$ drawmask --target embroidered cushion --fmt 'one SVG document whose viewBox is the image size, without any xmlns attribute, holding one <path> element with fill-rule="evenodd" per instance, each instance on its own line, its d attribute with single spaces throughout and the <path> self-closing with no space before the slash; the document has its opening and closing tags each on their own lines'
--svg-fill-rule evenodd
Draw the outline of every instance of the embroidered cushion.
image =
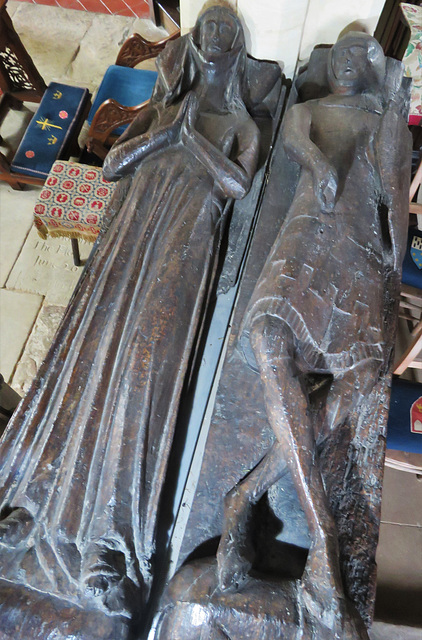
<svg viewBox="0 0 422 640">
<path fill-rule="evenodd" d="M 122 105 L 128 107 L 136 106 L 150 99 L 158 75 L 156 71 L 135 69 L 116 65 L 111 65 L 107 70 L 101 83 L 87 119 L 90 125 L 94 116 L 101 104 L 106 100 L 112 98 Z M 115 133 L 120 135 L 125 130 L 128 124 L 116 128 Z"/>
<path fill-rule="evenodd" d="M 101 227 L 101 221 L 116 185 L 103 179 L 101 168 L 65 161 L 56 161 L 53 166 L 38 199 L 34 209 L 34 222 L 40 236 L 44 239 L 49 235 L 84 239 L 90 242 L 95 242 Z"/>
<path fill-rule="evenodd" d="M 410 228 L 408 234 L 408 244 L 403 264 L 402 283 L 421 289 L 422 289 L 422 232 L 415 228 Z"/>
<path fill-rule="evenodd" d="M 28 127 L 11 164 L 11 170 L 30 176 L 46 178 L 55 160 L 61 157 L 65 154 L 71 140 L 81 122 L 81 118 L 87 105 L 89 97 L 89 90 L 53 82 L 48 87 L 35 114 Z"/>
<path fill-rule="evenodd" d="M 405 53 L 403 57 L 403 62 L 405 66 L 405 75 L 412 78 L 411 100 L 409 118 L 409 125 L 422 125 L 422 7 L 406 3 L 401 3 L 400 7 L 411 31 L 410 39 Z"/>
<path fill-rule="evenodd" d="M 392 449 L 422 454 L 422 385 L 399 379 L 393 380 L 392 387 L 387 432 L 387 447 Z"/>
</svg>

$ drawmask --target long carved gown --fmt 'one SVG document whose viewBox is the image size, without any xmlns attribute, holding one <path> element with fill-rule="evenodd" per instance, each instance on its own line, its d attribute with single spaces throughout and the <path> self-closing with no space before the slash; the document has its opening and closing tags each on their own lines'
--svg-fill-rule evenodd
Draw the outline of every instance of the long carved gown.
<svg viewBox="0 0 422 640">
<path fill-rule="evenodd" d="M 129 192 L 86 271 L 70 305 L 50 353 L 31 390 L 1 441 L 0 502 L 4 507 L 25 507 L 37 522 L 31 536 L 19 549 L 2 553 L 2 577 L 21 580 L 25 584 L 79 600 L 84 597 L 81 570 L 100 549 L 115 550 L 124 562 L 123 575 L 146 594 L 151 581 L 150 564 L 154 551 L 156 512 L 173 436 L 176 413 L 184 380 L 218 257 L 226 196 L 208 169 L 185 144 L 177 143 L 144 158 L 134 175 Z M 257 128 L 245 109 L 240 107 L 236 113 L 217 114 L 214 144 L 223 158 L 226 130 L 237 140 L 237 162 L 244 151 L 251 158 L 249 180 L 256 164 L 250 149 L 257 147 Z M 120 610 L 120 605 L 108 604 L 111 609 Z M 147 135 L 154 136 L 154 124 Z"/>
</svg>

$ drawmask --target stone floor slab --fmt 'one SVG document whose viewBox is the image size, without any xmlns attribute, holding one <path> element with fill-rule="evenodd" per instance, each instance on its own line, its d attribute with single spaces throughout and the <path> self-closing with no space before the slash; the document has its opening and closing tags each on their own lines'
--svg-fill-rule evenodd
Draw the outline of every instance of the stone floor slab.
<svg viewBox="0 0 422 640">
<path fill-rule="evenodd" d="M 422 627 L 422 609 L 420 605 L 422 598 L 422 528 L 417 526 L 385 524 L 381 524 L 379 543 L 377 553 L 378 574 L 377 581 L 376 616 L 381 620 L 398 624 L 414 626 L 418 625 Z"/>
<path fill-rule="evenodd" d="M 417 525 L 422 527 L 422 482 L 417 478 L 416 474 L 404 472 L 386 467 L 384 475 L 382 508 L 381 521 L 387 523 L 394 523 L 408 525 Z"/>
<path fill-rule="evenodd" d="M 12 379 L 11 386 L 22 396 L 26 394 L 36 374 L 48 351 L 65 311 L 66 307 L 57 305 L 52 305 L 45 301 L 42 306 L 27 342 Z"/>
<path fill-rule="evenodd" d="M 14 26 L 28 52 L 31 56 L 39 72 L 47 84 L 64 76 L 79 50 L 79 44 L 92 23 L 95 15 L 87 12 L 42 5 L 38 5 L 22 2 L 15 12 L 13 18 Z"/>
<path fill-rule="evenodd" d="M 133 18 L 120 16 L 114 16 L 103 14 L 93 14 L 93 20 L 81 41 L 76 57 L 71 63 L 67 74 L 70 81 L 82 83 L 93 91 L 98 87 L 108 67 L 115 63 L 121 45 L 132 32 Z"/>
<path fill-rule="evenodd" d="M 421 640 L 422 636 L 422 632 L 421 629 L 404 626 L 398 626 L 379 622 L 375 622 L 370 632 L 370 636 L 371 640 Z"/>
<path fill-rule="evenodd" d="M 28 294 L 0 289 L 0 370 L 5 380 L 9 381 L 15 368 L 36 318 L 42 303 L 42 297 L 38 295 Z"/>
<path fill-rule="evenodd" d="M 64 238 L 53 238 L 49 237 L 45 240 L 41 239 L 33 227 L 28 235 L 27 239 L 6 283 L 6 288 L 46 296 L 51 304 L 66 306 L 82 272 L 82 267 L 76 267 L 73 263 L 70 239 Z M 79 242 L 82 261 L 87 258 L 92 248 L 90 243 Z"/>
<path fill-rule="evenodd" d="M 33 224 L 33 209 L 41 188 L 34 186 L 29 186 L 20 192 L 13 190 L 6 182 L 0 182 L 0 287 L 3 287 L 24 242 Z"/>
<path fill-rule="evenodd" d="M 418 588 L 422 592 L 422 527 L 406 525 L 396 525 L 381 523 L 380 536 L 377 552 L 378 576 L 378 585 L 395 585 L 399 588 L 408 589 Z M 422 618 L 422 607 L 420 613 Z"/>
<path fill-rule="evenodd" d="M 141 18 L 135 18 L 132 27 L 133 31 L 130 33 L 138 33 L 146 39 L 155 42 L 161 40 L 165 38 L 169 35 L 166 30 L 162 27 L 157 27 L 152 20 Z"/>
</svg>

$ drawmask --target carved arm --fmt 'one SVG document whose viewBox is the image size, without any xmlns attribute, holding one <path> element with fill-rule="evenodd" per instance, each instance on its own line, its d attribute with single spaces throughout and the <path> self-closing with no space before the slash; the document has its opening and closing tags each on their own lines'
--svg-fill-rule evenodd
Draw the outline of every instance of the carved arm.
<svg viewBox="0 0 422 640">
<path fill-rule="evenodd" d="M 199 162 L 203 164 L 211 174 L 225 196 L 237 199 L 243 198 L 249 191 L 256 168 L 259 144 L 259 130 L 247 132 L 246 128 L 238 134 L 239 152 L 235 162 L 231 160 L 198 132 L 194 130 L 188 133 L 182 134 L 182 138 Z"/>
<path fill-rule="evenodd" d="M 402 114 L 402 103 L 391 100 L 381 118 L 381 122 L 376 137 L 375 144 L 376 154 L 383 193 L 381 198 L 388 209 L 388 225 L 391 243 L 392 267 L 395 272 L 401 273 L 401 267 L 405 252 L 409 220 L 408 216 L 409 210 L 408 200 L 409 192 L 403 185 L 410 185 L 410 168 L 412 137 Z M 397 141 L 392 148 L 391 140 Z"/>
<path fill-rule="evenodd" d="M 284 146 L 289 156 L 304 168 L 311 172 L 313 176 L 314 191 L 324 213 L 330 213 L 334 207 L 338 180 L 336 172 L 320 149 L 310 140 L 311 114 L 305 103 L 293 106 L 285 115 L 283 130 L 283 140 Z"/>
<path fill-rule="evenodd" d="M 186 99 L 186 116 L 183 121 L 181 132 L 182 141 L 213 176 L 214 180 L 226 197 L 241 199 L 248 193 L 256 170 L 259 147 L 259 131 L 252 119 L 248 120 L 237 132 L 227 132 L 226 141 L 232 148 L 235 138 L 238 148 L 235 162 L 228 157 L 231 149 L 225 149 L 226 153 L 221 151 L 195 129 L 194 125 L 198 112 L 198 100 L 194 93 L 189 93 Z"/>
<path fill-rule="evenodd" d="M 178 117 L 173 124 L 149 130 L 154 118 L 155 112 L 147 103 L 146 107 L 141 111 L 133 122 L 111 148 L 105 160 L 103 167 L 103 172 L 105 179 L 113 181 L 118 180 L 122 177 L 131 174 L 137 167 L 142 159 L 154 152 L 169 146 L 177 141 L 178 131 L 181 127 Z"/>
</svg>

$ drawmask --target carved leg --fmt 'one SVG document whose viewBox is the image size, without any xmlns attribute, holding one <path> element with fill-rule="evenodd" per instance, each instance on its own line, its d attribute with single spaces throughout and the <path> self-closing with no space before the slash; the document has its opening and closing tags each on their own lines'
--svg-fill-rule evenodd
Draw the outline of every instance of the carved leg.
<svg viewBox="0 0 422 640">
<path fill-rule="evenodd" d="M 313 426 L 308 411 L 308 399 L 302 386 L 298 370 L 295 364 L 293 335 L 288 327 L 282 321 L 275 318 L 265 317 L 260 322 L 255 324 L 251 333 L 251 342 L 259 368 L 264 388 L 267 415 L 272 428 L 279 442 L 293 479 L 299 500 L 306 515 L 312 541 L 302 582 L 305 592 L 321 611 L 331 611 L 337 616 L 343 606 L 343 591 L 338 562 L 338 545 L 335 524 L 327 501 L 316 454 Z"/>
<path fill-rule="evenodd" d="M 363 361 L 351 369 L 335 376 L 332 383 L 324 406 L 321 415 L 321 419 L 316 429 L 315 436 L 319 445 L 338 427 L 344 423 L 351 411 L 353 409 L 359 406 L 363 399 L 368 396 L 378 379 L 381 362 L 373 359 Z"/>
<path fill-rule="evenodd" d="M 285 472 L 286 464 L 280 443 L 276 442 L 270 450 L 246 478 L 233 488 L 226 496 L 224 502 L 224 528 L 217 553 L 218 575 L 220 588 L 229 591 L 238 590 L 247 579 L 247 575 L 252 563 L 253 551 L 249 541 L 247 526 L 252 505 L 259 501 L 264 494 Z"/>
<path fill-rule="evenodd" d="M 343 595 L 338 565 L 338 550 L 336 530 L 327 502 L 319 469 L 317 464 L 313 429 L 308 412 L 308 400 L 302 386 L 294 360 L 294 345 L 292 332 L 283 322 L 267 316 L 254 326 L 251 335 L 251 342 L 263 381 L 267 413 L 269 421 L 278 441 L 249 476 L 229 493 L 225 502 L 225 526 L 218 553 L 220 584 L 222 588 L 234 588 L 242 583 L 250 564 L 244 552 L 247 547 L 245 540 L 246 528 L 250 505 L 257 501 L 270 486 L 279 479 L 287 462 L 302 506 L 306 514 L 312 539 L 304 580 L 311 592 L 317 590 L 321 606 L 330 608 L 334 593 Z"/>
</svg>

